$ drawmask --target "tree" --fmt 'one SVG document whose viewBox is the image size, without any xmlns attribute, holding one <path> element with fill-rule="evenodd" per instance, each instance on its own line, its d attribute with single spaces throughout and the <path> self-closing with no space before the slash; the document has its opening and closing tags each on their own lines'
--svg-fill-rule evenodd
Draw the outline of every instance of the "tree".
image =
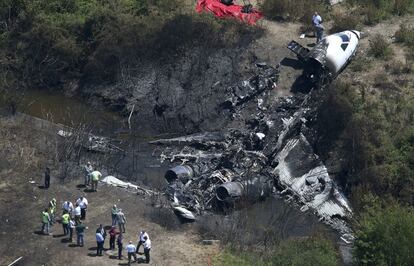
<svg viewBox="0 0 414 266">
<path fill-rule="evenodd" d="M 355 259 L 357 264 L 364 265 L 412 265 L 414 258 L 413 248 L 414 246 L 414 209 L 411 207 L 406 207 L 395 204 L 384 208 L 378 206 L 370 207 L 362 216 L 360 222 L 359 229 L 356 234 L 356 240 L 354 250 Z"/>
</svg>

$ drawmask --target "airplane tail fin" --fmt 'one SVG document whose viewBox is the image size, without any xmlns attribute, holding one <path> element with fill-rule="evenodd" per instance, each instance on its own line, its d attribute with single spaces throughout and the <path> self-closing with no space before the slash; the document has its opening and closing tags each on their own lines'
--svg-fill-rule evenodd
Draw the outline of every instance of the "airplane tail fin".
<svg viewBox="0 0 414 266">
<path fill-rule="evenodd" d="M 299 59 L 304 61 L 307 55 L 310 51 L 309 49 L 303 46 L 297 42 L 293 40 L 288 44 L 287 48 L 297 55 L 297 56 Z"/>
</svg>

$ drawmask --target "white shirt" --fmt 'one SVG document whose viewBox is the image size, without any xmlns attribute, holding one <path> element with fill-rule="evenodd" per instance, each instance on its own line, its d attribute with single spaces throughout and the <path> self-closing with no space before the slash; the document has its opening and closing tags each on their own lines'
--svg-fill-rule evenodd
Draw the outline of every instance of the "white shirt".
<svg viewBox="0 0 414 266">
<path fill-rule="evenodd" d="M 130 244 L 126 246 L 126 249 L 128 253 L 135 253 L 136 252 L 136 248 L 135 245 L 131 244 Z"/>
<path fill-rule="evenodd" d="M 87 208 L 88 204 L 88 202 L 86 198 L 84 196 L 82 200 L 80 199 L 82 198 L 78 198 L 76 202 L 79 206 L 82 210 L 83 209 Z"/>
<path fill-rule="evenodd" d="M 145 242 L 145 238 L 144 240 L 145 235 L 149 240 L 149 236 L 146 232 L 142 232 L 142 230 L 139 237 L 139 239 L 141 242 Z"/>
<path fill-rule="evenodd" d="M 65 201 L 62 206 L 62 208 L 70 213 L 73 209 L 73 204 L 71 202 L 67 201 Z"/>
<path fill-rule="evenodd" d="M 81 210 L 80 206 L 77 206 L 75 209 L 75 216 L 80 216 L 81 214 Z"/>
<path fill-rule="evenodd" d="M 76 224 L 75 225 L 75 221 L 74 220 L 70 220 L 70 228 L 74 229 Z"/>
<path fill-rule="evenodd" d="M 143 245 L 145 249 L 151 249 L 151 240 L 148 238 L 144 243 Z"/>
</svg>

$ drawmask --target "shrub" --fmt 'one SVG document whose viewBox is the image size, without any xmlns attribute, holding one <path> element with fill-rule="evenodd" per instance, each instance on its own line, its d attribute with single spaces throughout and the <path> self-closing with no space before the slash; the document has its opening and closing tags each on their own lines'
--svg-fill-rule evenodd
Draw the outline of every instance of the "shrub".
<svg viewBox="0 0 414 266">
<path fill-rule="evenodd" d="M 403 207 L 396 205 L 390 207 L 382 208 L 378 206 L 370 207 L 362 216 L 360 222 L 359 229 L 356 234 L 356 239 L 354 249 L 355 258 L 357 265 L 411 265 L 414 260 L 414 255 L 412 251 L 414 244 L 414 209 L 411 207 Z"/>
<path fill-rule="evenodd" d="M 349 66 L 350 70 L 351 70 L 355 72 L 360 72 L 365 71 L 371 67 L 372 63 L 372 61 L 367 57 L 364 55 L 360 54 L 355 57 L 355 58 L 350 64 Z"/>
<path fill-rule="evenodd" d="M 393 53 L 393 51 L 391 47 L 390 48 L 390 44 L 384 37 L 383 35 L 378 34 L 374 36 L 373 36 L 371 40 L 369 42 L 369 54 L 374 57 L 377 58 L 385 59 L 389 59 Z"/>
<path fill-rule="evenodd" d="M 214 258 L 213 265 L 221 266 L 252 265 L 262 266 L 269 265 L 319 265 L 325 266 L 337 265 L 339 264 L 338 255 L 332 243 L 327 239 L 320 237 L 309 237 L 307 238 L 303 238 L 291 239 L 280 242 L 269 254 L 260 254 L 253 251 L 237 251 L 228 249 Z"/>
<path fill-rule="evenodd" d="M 411 13 L 414 11 L 414 1 L 412 0 L 395 0 L 393 1 L 394 3 L 393 8 L 392 10 L 393 14 L 401 16 L 406 14 Z"/>
<path fill-rule="evenodd" d="M 387 0 L 349 0 L 348 2 L 352 5 L 357 5 L 359 9 L 362 7 L 361 11 L 361 15 L 365 16 L 364 22 L 368 25 L 373 25 L 378 23 L 385 19 L 389 18 L 391 14 L 392 15 L 403 15 L 408 14 L 414 12 L 414 1 L 410 0 L 395 0 L 391 1 Z"/>
<path fill-rule="evenodd" d="M 319 12 L 323 18 L 327 13 L 328 7 L 323 1 L 315 0 L 299 0 L 295 1 L 285 0 L 264 0 L 260 7 L 266 17 L 270 19 L 281 21 L 299 21 L 309 23 L 311 23 L 311 18 L 315 11 Z"/>
<path fill-rule="evenodd" d="M 390 62 L 389 62 L 385 65 L 385 69 L 392 74 L 396 75 L 405 74 L 411 73 L 413 71 L 413 67 L 412 63 L 407 60 L 405 63 L 398 61 L 394 60 Z"/>
<path fill-rule="evenodd" d="M 359 16 L 355 16 L 355 14 L 349 14 L 337 13 L 332 16 L 333 22 L 332 29 L 331 27 L 330 32 L 334 33 L 339 32 L 346 30 L 350 30 L 357 29 L 360 23 L 360 21 Z"/>
<path fill-rule="evenodd" d="M 396 31 L 395 36 L 397 42 L 402 43 L 413 48 L 414 46 L 414 27 L 410 27 L 403 24 L 401 24 L 399 29 Z"/>
</svg>

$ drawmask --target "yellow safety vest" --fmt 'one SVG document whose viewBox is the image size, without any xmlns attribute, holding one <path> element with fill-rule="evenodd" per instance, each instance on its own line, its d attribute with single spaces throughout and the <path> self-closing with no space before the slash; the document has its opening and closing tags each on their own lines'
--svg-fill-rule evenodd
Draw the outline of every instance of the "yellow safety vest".
<svg viewBox="0 0 414 266">
<path fill-rule="evenodd" d="M 92 172 L 92 180 L 95 181 L 99 181 L 100 175 L 99 177 L 99 173 L 95 171 L 96 172 Z"/>
<path fill-rule="evenodd" d="M 51 214 L 55 213 L 56 209 L 56 202 L 52 201 L 50 201 L 50 203 L 49 210 Z"/>
<path fill-rule="evenodd" d="M 68 224 L 69 223 L 70 215 L 67 213 L 66 213 L 62 215 L 62 224 Z"/>
<path fill-rule="evenodd" d="M 49 223 L 49 216 L 48 212 L 43 211 L 42 214 L 42 222 L 45 223 Z"/>
</svg>

